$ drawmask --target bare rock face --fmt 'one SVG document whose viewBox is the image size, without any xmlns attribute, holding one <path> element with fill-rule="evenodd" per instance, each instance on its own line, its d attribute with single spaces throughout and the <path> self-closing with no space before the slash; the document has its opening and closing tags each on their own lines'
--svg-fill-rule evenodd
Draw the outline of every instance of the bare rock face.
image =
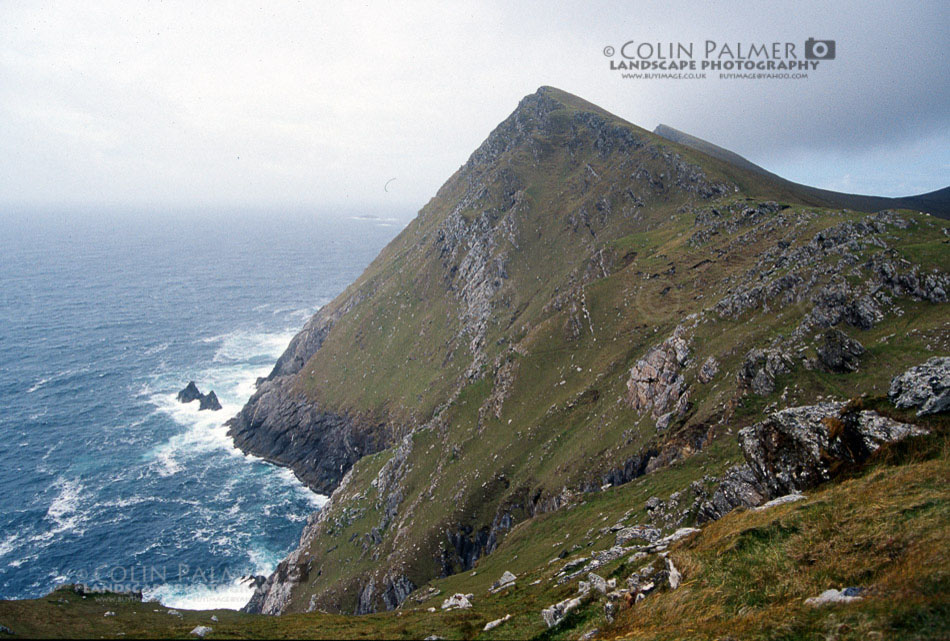
<svg viewBox="0 0 950 641">
<path fill-rule="evenodd" d="M 823 369 L 830 372 L 843 373 L 856 371 L 859 366 L 859 359 L 866 351 L 862 344 L 838 329 L 830 329 L 822 336 L 822 342 L 817 349 L 818 359 Z"/>
<path fill-rule="evenodd" d="M 710 497 L 701 504 L 697 513 L 697 523 L 702 523 L 717 520 L 736 507 L 750 507 L 760 505 L 768 498 L 768 491 L 762 482 L 755 474 L 749 464 L 741 464 L 728 469 L 724 474 L 719 485 Z"/>
<path fill-rule="evenodd" d="M 719 371 L 719 362 L 711 355 L 703 364 L 698 374 L 699 381 L 704 384 L 709 384 Z"/>
<path fill-rule="evenodd" d="M 688 340 L 682 327 L 678 327 L 671 336 L 650 350 L 632 367 L 627 383 L 628 401 L 633 408 L 641 412 L 651 411 L 651 415 L 657 422 L 657 429 L 666 429 L 671 419 L 685 413 L 688 408 L 688 391 L 686 382 L 681 372 L 689 360 L 690 349 Z"/>
<path fill-rule="evenodd" d="M 790 372 L 792 363 L 791 358 L 780 350 L 776 349 L 762 349 L 756 348 L 748 351 L 743 365 L 738 373 L 738 381 L 740 385 L 759 395 L 767 395 L 775 390 L 775 376 Z"/>
<path fill-rule="evenodd" d="M 935 357 L 918 366 L 912 368 L 892 380 L 889 390 L 889 398 L 898 408 L 918 408 L 917 416 L 947 411 L 950 407 L 950 357 Z"/>
<path fill-rule="evenodd" d="M 898 422 L 868 410 L 842 413 L 845 403 L 835 402 L 786 409 L 775 413 L 764 421 L 739 431 L 739 441 L 747 462 L 754 476 L 766 489 L 769 497 L 776 497 L 811 488 L 830 479 L 835 466 L 862 462 L 883 444 L 895 442 L 910 436 L 925 434 L 926 430 L 909 424 Z"/>
</svg>

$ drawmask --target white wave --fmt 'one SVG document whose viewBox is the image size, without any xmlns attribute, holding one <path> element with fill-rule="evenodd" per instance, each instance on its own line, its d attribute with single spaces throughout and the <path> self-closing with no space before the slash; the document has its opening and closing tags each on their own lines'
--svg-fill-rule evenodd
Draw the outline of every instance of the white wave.
<svg viewBox="0 0 950 641">
<path fill-rule="evenodd" d="M 258 358 L 268 358 L 275 359 L 281 355 L 293 337 L 295 332 L 252 332 L 239 330 L 230 333 L 204 339 L 203 342 L 217 342 L 221 343 L 214 356 L 214 362 L 243 362 Z"/>
<path fill-rule="evenodd" d="M 36 383 L 27 390 L 27 393 L 32 393 L 36 391 L 49 382 L 52 379 L 48 378 L 43 378 L 39 379 Z"/>
<path fill-rule="evenodd" d="M 252 584 L 235 579 L 233 582 L 221 585 L 210 585 L 205 583 L 183 584 L 164 584 L 157 587 L 144 590 L 143 597 L 147 599 L 157 599 L 165 607 L 187 610 L 204 610 L 225 609 L 238 610 L 245 606 L 253 594 L 254 588 Z"/>
<path fill-rule="evenodd" d="M 81 524 L 88 520 L 88 514 L 78 511 L 84 487 L 76 480 L 68 480 L 59 476 L 52 486 L 59 489 L 48 508 L 45 518 L 53 522 L 55 526 L 51 529 L 31 536 L 28 541 L 31 544 L 46 544 L 55 540 L 56 536 L 68 531 L 76 531 L 82 534 Z"/>
<path fill-rule="evenodd" d="M 277 475 L 286 483 L 295 487 L 297 494 L 309 501 L 314 508 L 318 509 L 322 509 L 329 500 L 328 496 L 315 493 L 299 480 L 289 468 L 282 467 L 277 469 Z"/>
<path fill-rule="evenodd" d="M 164 342 L 146 349 L 142 352 L 146 355 L 152 355 L 160 353 L 164 351 L 169 347 L 170 343 Z"/>
<path fill-rule="evenodd" d="M 16 534 L 11 534 L 4 540 L 0 544 L 0 557 L 7 555 L 18 547 L 18 538 Z"/>
</svg>

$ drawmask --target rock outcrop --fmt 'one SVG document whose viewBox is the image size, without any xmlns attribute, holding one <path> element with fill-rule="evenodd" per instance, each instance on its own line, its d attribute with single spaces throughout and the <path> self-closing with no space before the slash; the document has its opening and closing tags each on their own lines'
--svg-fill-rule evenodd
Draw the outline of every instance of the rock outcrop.
<svg viewBox="0 0 950 641">
<path fill-rule="evenodd" d="M 925 434 L 926 430 L 910 424 L 898 422 L 869 410 L 845 411 L 845 403 L 833 402 L 785 409 L 774 413 L 764 421 L 739 431 L 739 440 L 745 459 L 756 480 L 766 488 L 771 498 L 806 490 L 831 479 L 836 468 L 861 463 L 883 444 L 896 442 L 907 437 Z"/>
<path fill-rule="evenodd" d="M 912 368 L 892 380 L 889 390 L 889 398 L 898 408 L 918 408 L 918 416 L 946 411 L 950 408 L 950 357 L 935 357 L 918 366 Z"/>
<path fill-rule="evenodd" d="M 822 335 L 822 341 L 817 349 L 818 359 L 824 369 L 830 372 L 843 373 L 856 371 L 859 366 L 859 359 L 866 351 L 862 344 L 838 329 L 829 329 Z"/>
<path fill-rule="evenodd" d="M 671 419 L 683 415 L 688 409 L 688 390 L 682 371 L 688 362 L 690 354 L 689 342 L 684 328 L 680 325 L 673 334 L 659 345 L 650 349 L 643 358 L 638 361 L 630 371 L 627 387 L 629 404 L 636 410 L 643 412 L 650 411 L 658 429 L 664 429 L 669 426 Z"/>
<path fill-rule="evenodd" d="M 190 381 L 187 386 L 180 391 L 177 395 L 177 400 L 182 403 L 189 403 L 196 400 L 199 401 L 199 411 L 204 410 L 216 411 L 223 409 L 214 391 L 210 391 L 206 394 L 201 393 L 194 381 Z"/>
<path fill-rule="evenodd" d="M 791 357 L 778 349 L 763 349 L 755 348 L 748 352 L 738 375 L 738 382 L 741 387 L 749 389 L 754 393 L 760 395 L 767 395 L 774 391 L 776 376 L 791 372 L 792 362 Z"/>
</svg>

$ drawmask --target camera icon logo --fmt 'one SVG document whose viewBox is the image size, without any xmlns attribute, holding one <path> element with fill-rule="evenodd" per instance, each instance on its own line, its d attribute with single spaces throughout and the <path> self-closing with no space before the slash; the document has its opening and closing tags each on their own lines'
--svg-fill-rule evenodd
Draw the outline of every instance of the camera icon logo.
<svg viewBox="0 0 950 641">
<path fill-rule="evenodd" d="M 818 40 L 810 38 L 805 41 L 804 53 L 805 59 L 820 60 L 831 60 L 835 59 L 836 46 L 834 40 Z"/>
</svg>

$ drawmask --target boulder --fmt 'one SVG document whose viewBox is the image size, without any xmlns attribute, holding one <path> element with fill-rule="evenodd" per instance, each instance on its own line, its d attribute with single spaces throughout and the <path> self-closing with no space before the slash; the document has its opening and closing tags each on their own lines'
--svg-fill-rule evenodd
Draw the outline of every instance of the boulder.
<svg viewBox="0 0 950 641">
<path fill-rule="evenodd" d="M 514 585 L 517 577 L 509 571 L 505 571 L 501 577 L 492 585 L 490 592 L 494 593 L 506 588 Z"/>
<path fill-rule="evenodd" d="M 588 576 L 590 588 L 593 589 L 602 594 L 606 594 L 608 590 L 608 586 L 607 582 L 604 578 L 597 574 L 590 572 Z"/>
<path fill-rule="evenodd" d="M 917 415 L 919 416 L 947 411 L 950 407 L 950 357 L 934 357 L 894 378 L 891 382 L 889 390 L 889 398 L 899 409 L 918 408 Z"/>
<path fill-rule="evenodd" d="M 506 614 L 506 616 L 489 622 L 484 626 L 483 631 L 489 631 L 501 625 L 511 619 L 513 617 L 509 614 Z"/>
<path fill-rule="evenodd" d="M 541 615 L 548 628 L 554 627 L 560 623 L 570 611 L 581 605 L 581 598 L 569 598 L 543 609 Z"/>
<path fill-rule="evenodd" d="M 197 626 L 189 633 L 202 638 L 211 632 L 212 632 L 212 628 L 207 626 Z"/>
<path fill-rule="evenodd" d="M 472 605 L 469 599 L 473 598 L 473 594 L 465 594 L 457 593 L 444 600 L 440 609 L 446 610 L 457 609 L 470 609 Z"/>
<path fill-rule="evenodd" d="M 823 335 L 821 344 L 817 348 L 818 359 L 823 369 L 830 372 L 839 373 L 855 372 L 859 366 L 859 359 L 866 351 L 862 344 L 838 329 L 829 329 Z"/>
<path fill-rule="evenodd" d="M 925 434 L 926 430 L 890 419 L 868 410 L 843 412 L 845 403 L 832 402 L 786 409 L 772 414 L 764 421 L 742 429 L 739 433 L 740 447 L 755 478 L 766 490 L 769 497 L 777 497 L 807 489 L 831 479 L 833 469 L 838 465 L 861 463 L 883 444 L 895 442 L 907 437 Z"/>
</svg>

